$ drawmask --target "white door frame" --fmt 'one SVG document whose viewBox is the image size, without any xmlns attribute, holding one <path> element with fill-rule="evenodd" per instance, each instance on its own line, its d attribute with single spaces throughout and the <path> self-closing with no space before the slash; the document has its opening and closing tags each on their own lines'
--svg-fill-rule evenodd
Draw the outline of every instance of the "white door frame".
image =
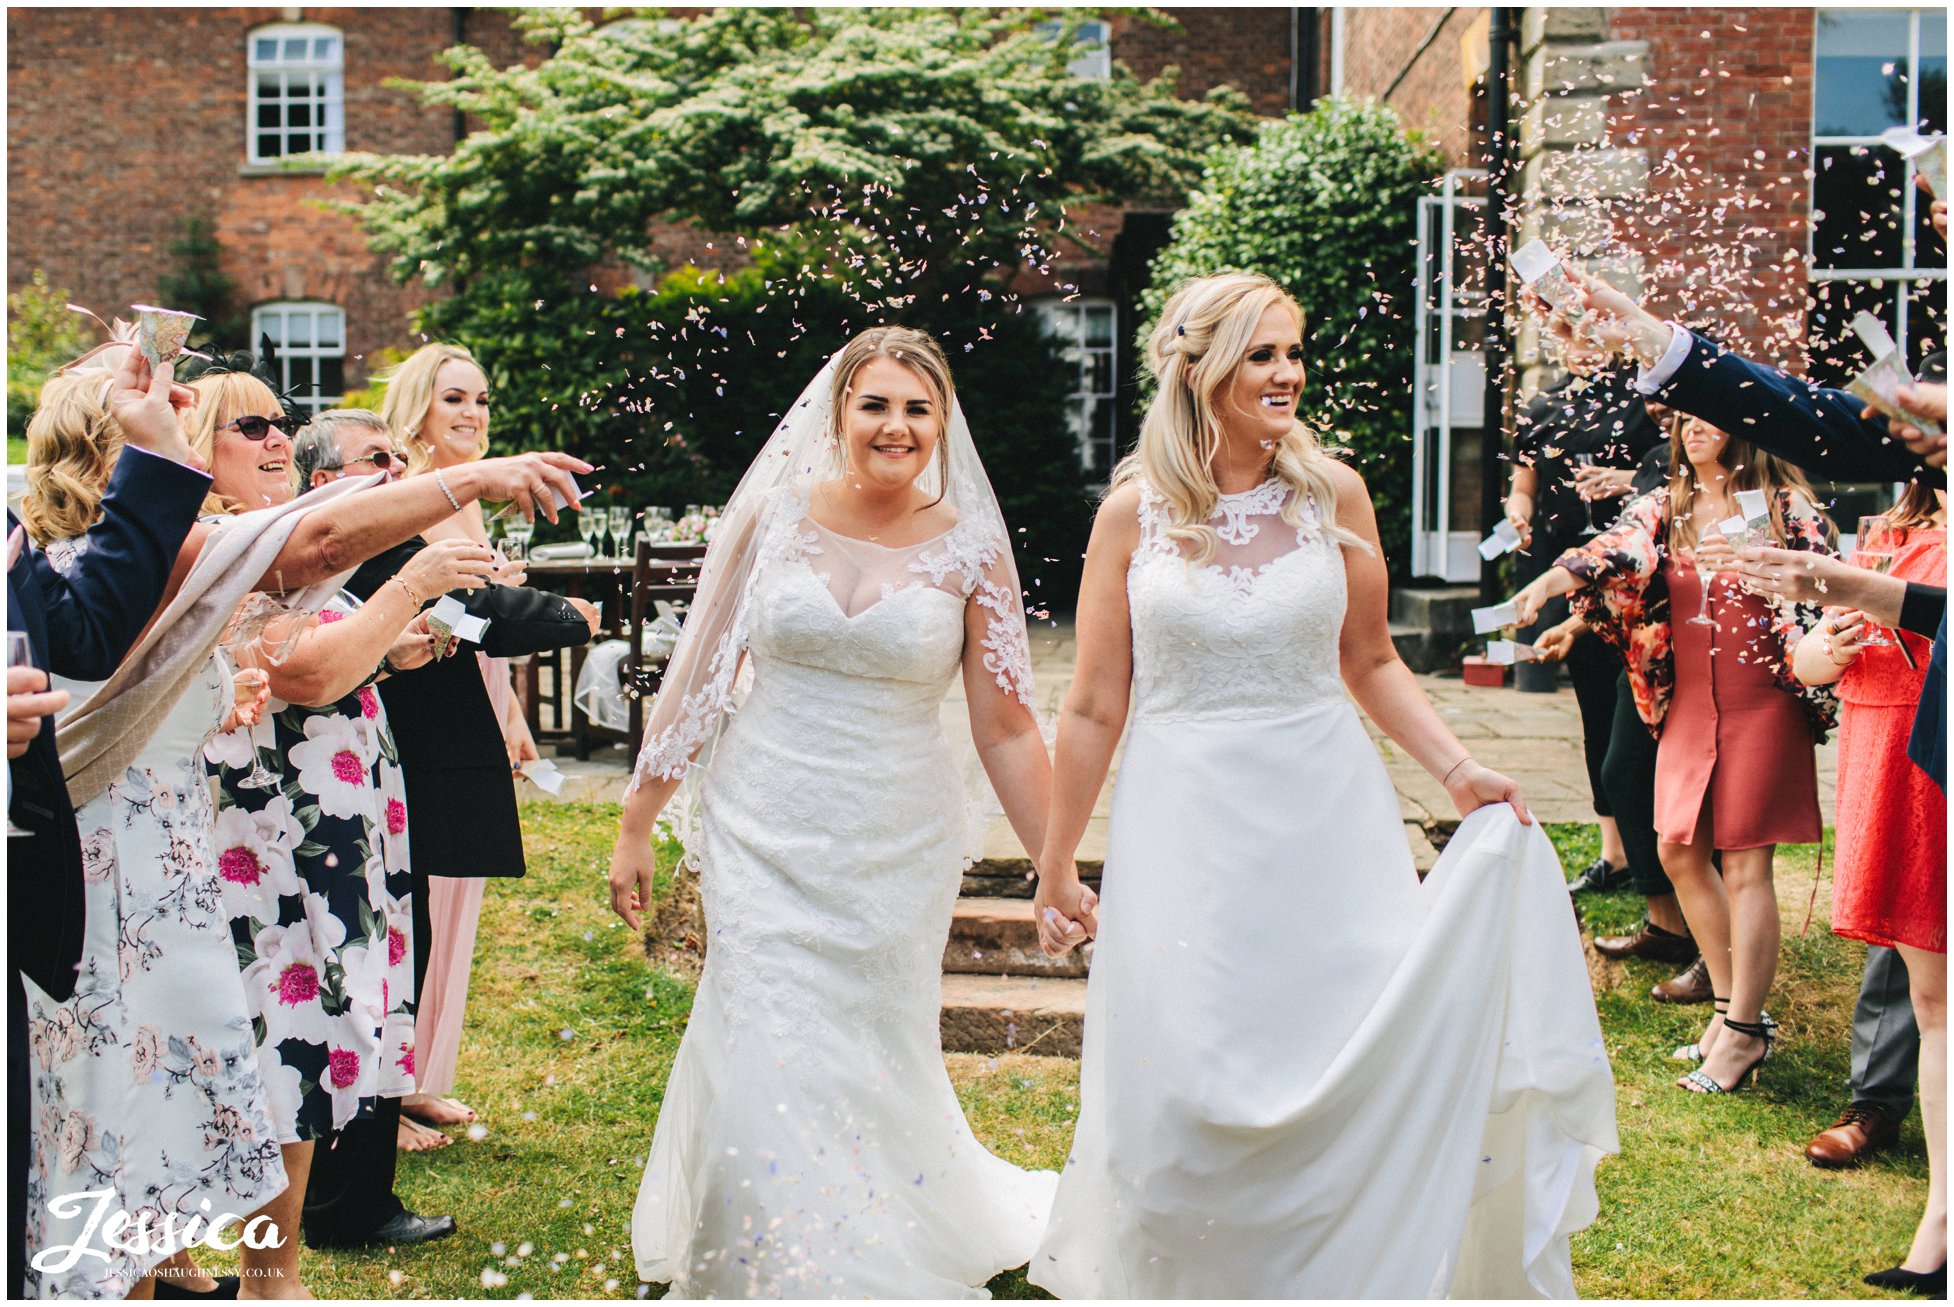
<svg viewBox="0 0 1954 1307">
<path fill-rule="evenodd" d="M 1454 349 L 1454 329 L 1460 310 L 1454 299 L 1455 217 L 1461 207 L 1478 208 L 1485 199 L 1460 193 L 1461 182 L 1485 177 L 1484 169 L 1455 169 L 1445 174 L 1441 194 L 1418 199 L 1412 452 L 1412 574 L 1459 582 L 1476 581 L 1479 574 L 1478 533 L 1448 530 L 1452 506 L 1452 430 L 1483 425 L 1484 352 Z M 1428 348 L 1432 313 L 1438 314 L 1437 353 Z M 1431 224 L 1435 215 L 1439 225 L 1439 250 L 1431 250 Z"/>
</svg>

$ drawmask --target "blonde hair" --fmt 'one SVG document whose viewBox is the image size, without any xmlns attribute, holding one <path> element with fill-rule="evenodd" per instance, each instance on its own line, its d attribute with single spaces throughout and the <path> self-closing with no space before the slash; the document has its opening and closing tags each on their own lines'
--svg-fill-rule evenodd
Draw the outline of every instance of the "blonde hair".
<svg viewBox="0 0 1954 1307">
<path fill-rule="evenodd" d="M 99 518 L 99 506 L 125 438 L 111 415 L 105 403 L 111 374 L 105 369 L 91 367 L 52 376 L 41 389 L 38 405 L 26 428 L 28 489 L 19 513 L 29 534 L 40 544 L 84 535 Z"/>
<path fill-rule="evenodd" d="M 1279 284 L 1260 274 L 1228 273 L 1193 279 L 1179 286 L 1168 301 L 1147 343 L 1146 362 L 1157 382 L 1157 392 L 1143 419 L 1138 445 L 1113 471 L 1113 487 L 1141 477 L 1166 501 L 1169 512 L 1168 537 L 1191 544 L 1190 563 L 1202 566 L 1214 555 L 1219 539 L 1208 523 L 1220 500 L 1212 466 L 1224 443 L 1224 429 L 1216 407 L 1216 396 L 1230 383 L 1248 351 L 1261 318 L 1272 306 L 1285 307 L 1301 328 L 1301 308 Z M 1293 490 L 1280 515 L 1293 526 L 1300 526 L 1305 498 L 1313 500 L 1324 532 L 1333 540 L 1369 551 L 1369 544 L 1336 522 L 1337 493 L 1329 472 L 1333 457 L 1310 429 L 1298 421 L 1274 443 L 1273 474 Z"/>
<path fill-rule="evenodd" d="M 1815 497 L 1806 478 L 1795 466 L 1727 433 L 1727 440 L 1718 461 L 1728 473 L 1727 484 L 1730 495 L 1749 490 L 1765 491 L 1769 510 L 1769 529 L 1774 542 L 1781 547 L 1788 541 L 1779 491 L 1789 491 L 1803 499 L 1830 532 L 1830 521 L 1816 506 Z M 1692 550 L 1698 541 L 1693 509 L 1698 487 L 1695 471 L 1688 459 L 1682 434 L 1691 417 L 1677 410 L 1669 418 L 1670 457 L 1668 551 Z"/>
<path fill-rule="evenodd" d="M 935 339 L 920 331 L 901 326 L 882 326 L 859 332 L 837 354 L 831 389 L 831 424 L 837 449 L 845 450 L 841 429 L 847 394 L 860 367 L 880 357 L 902 365 L 922 379 L 936 399 L 940 429 L 937 445 L 937 470 L 940 476 L 937 498 L 939 502 L 950 485 L 948 427 L 955 402 L 955 388 L 949 363 Z"/>
<path fill-rule="evenodd" d="M 1911 531 L 1918 529 L 1930 529 L 1940 524 L 1942 507 L 1936 490 L 1917 478 L 1908 481 L 1895 506 L 1884 515 L 1889 529 L 1901 543 Z"/>
<path fill-rule="evenodd" d="M 432 342 L 421 347 L 396 366 L 374 380 L 387 387 L 379 414 L 395 438 L 406 443 L 408 476 L 427 472 L 433 465 L 432 451 L 421 435 L 421 429 L 434 402 L 438 370 L 449 362 L 464 362 L 487 374 L 470 350 L 459 344 Z M 487 453 L 487 422 L 473 458 L 481 458 Z"/>
<path fill-rule="evenodd" d="M 180 418 L 185 439 L 210 470 L 217 468 L 214 452 L 217 429 L 238 417 L 253 414 L 269 416 L 283 411 L 277 396 L 265 382 L 250 373 L 227 371 L 207 373 L 188 383 L 199 398 L 195 407 Z M 221 494 L 213 485 L 201 508 L 205 515 L 230 515 L 252 507 Z M 288 464 L 288 475 L 294 495 L 298 490 L 295 462 Z"/>
</svg>

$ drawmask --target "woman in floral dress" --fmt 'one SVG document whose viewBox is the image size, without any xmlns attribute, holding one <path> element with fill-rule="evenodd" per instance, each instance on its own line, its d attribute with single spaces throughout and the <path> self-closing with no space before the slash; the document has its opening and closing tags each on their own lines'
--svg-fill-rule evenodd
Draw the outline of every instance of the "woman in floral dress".
<svg viewBox="0 0 1954 1307">
<path fill-rule="evenodd" d="M 1773 607 L 1718 568 L 1736 559 L 1721 527 L 1740 513 L 1738 494 L 1763 492 L 1770 541 L 1785 548 L 1833 556 L 1833 531 L 1797 470 L 1702 420 L 1677 414 L 1671 421 L 1670 484 L 1629 502 L 1612 528 L 1558 558 L 1553 568 L 1514 597 L 1521 622 L 1531 621 L 1547 597 L 1571 593 L 1575 611 L 1624 656 L 1636 707 L 1658 742 L 1655 807 L 1659 852 L 1711 977 L 1715 1013 L 1698 1043 L 1676 1050 L 1678 1060 L 1703 1062 L 1677 1085 L 1701 1093 L 1728 1093 L 1753 1075 L 1769 1052 L 1773 1026 L 1762 1010 L 1778 961 L 1779 921 L 1771 870 L 1776 844 L 1817 842 L 1821 831 L 1814 748 L 1836 722 L 1836 701 L 1828 688 L 1805 686 L 1789 670 L 1789 652 L 1821 616 L 1815 607 L 1787 603 Z M 1722 853 L 1722 876 L 1712 868 L 1713 850 Z"/>
</svg>

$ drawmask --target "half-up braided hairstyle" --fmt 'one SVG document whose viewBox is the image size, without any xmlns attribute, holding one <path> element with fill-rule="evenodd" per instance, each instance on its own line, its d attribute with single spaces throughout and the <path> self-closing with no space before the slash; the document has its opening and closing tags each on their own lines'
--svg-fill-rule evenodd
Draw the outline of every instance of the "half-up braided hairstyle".
<svg viewBox="0 0 1954 1307">
<path fill-rule="evenodd" d="M 1169 510 L 1168 536 L 1191 545 L 1190 563 L 1204 565 L 1217 549 L 1217 536 L 1207 521 L 1216 510 L 1220 494 L 1212 468 L 1225 439 L 1216 404 L 1250 349 L 1260 319 L 1272 306 L 1283 306 L 1301 327 L 1301 309 L 1280 285 L 1260 274 L 1227 273 L 1189 280 L 1175 290 L 1148 341 L 1146 362 L 1157 382 L 1156 394 L 1144 417 L 1137 448 L 1114 469 L 1113 486 L 1141 477 L 1165 500 Z M 1333 457 L 1309 428 L 1297 421 L 1275 442 L 1271 472 L 1293 489 L 1281 517 L 1299 526 L 1305 498 L 1313 500 L 1324 533 L 1338 543 L 1370 550 L 1360 537 L 1336 524 L 1337 493 L 1328 472 Z"/>
</svg>

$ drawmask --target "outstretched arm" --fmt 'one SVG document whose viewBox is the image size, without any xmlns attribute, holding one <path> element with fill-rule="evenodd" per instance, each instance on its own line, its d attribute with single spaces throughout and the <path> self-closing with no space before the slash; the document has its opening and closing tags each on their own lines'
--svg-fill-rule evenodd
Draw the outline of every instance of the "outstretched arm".
<svg viewBox="0 0 1954 1307">
<path fill-rule="evenodd" d="M 1370 498 L 1360 474 L 1339 463 L 1331 473 L 1336 482 L 1338 523 L 1370 545 L 1368 552 L 1347 546 L 1342 550 L 1346 570 L 1347 606 L 1338 648 L 1342 677 L 1352 696 L 1382 731 L 1442 784 L 1462 816 L 1479 807 L 1498 802 L 1509 803 L 1524 824 L 1532 820 L 1515 782 L 1477 762 L 1447 727 L 1395 649 L 1388 628 L 1388 574 Z"/>
</svg>

